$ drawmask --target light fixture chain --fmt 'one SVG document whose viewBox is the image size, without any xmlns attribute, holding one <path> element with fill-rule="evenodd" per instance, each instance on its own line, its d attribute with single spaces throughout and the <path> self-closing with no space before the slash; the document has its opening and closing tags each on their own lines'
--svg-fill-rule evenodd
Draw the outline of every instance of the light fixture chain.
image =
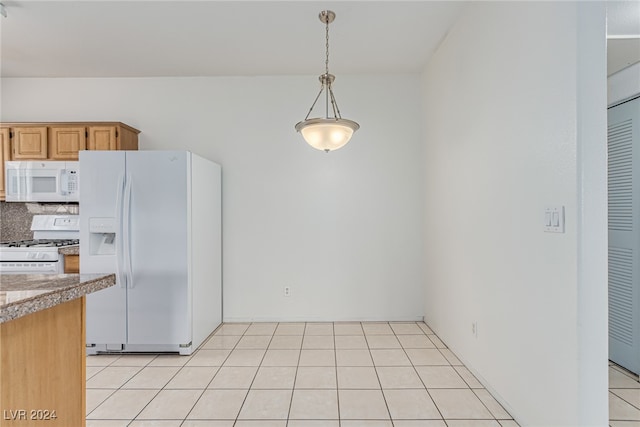
<svg viewBox="0 0 640 427">
<path fill-rule="evenodd" d="M 329 23 L 328 14 L 325 20 L 326 24 L 326 53 L 325 68 L 325 72 L 328 76 L 329 72 Z"/>
</svg>

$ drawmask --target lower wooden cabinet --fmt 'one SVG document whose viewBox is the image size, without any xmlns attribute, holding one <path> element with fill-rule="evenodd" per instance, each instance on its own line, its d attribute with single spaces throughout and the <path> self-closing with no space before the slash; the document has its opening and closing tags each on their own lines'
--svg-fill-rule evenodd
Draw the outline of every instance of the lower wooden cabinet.
<svg viewBox="0 0 640 427">
<path fill-rule="evenodd" d="M 0 342 L 9 344 L 0 346 L 0 407 L 2 411 L 0 423 L 3 427 L 15 426 L 20 427 L 41 426 L 80 427 L 85 426 L 86 399 L 85 310 L 85 297 L 81 297 L 44 310 L 0 324 Z"/>
<path fill-rule="evenodd" d="M 64 273 L 67 274 L 75 274 L 79 273 L 79 255 L 65 255 L 64 258 Z"/>
</svg>

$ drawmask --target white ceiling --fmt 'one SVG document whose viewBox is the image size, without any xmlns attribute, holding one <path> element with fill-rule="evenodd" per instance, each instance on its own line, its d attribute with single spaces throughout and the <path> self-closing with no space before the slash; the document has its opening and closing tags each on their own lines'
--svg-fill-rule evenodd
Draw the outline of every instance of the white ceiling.
<svg viewBox="0 0 640 427">
<path fill-rule="evenodd" d="M 324 70 L 324 26 L 316 17 L 322 9 L 333 9 L 338 16 L 330 28 L 330 71 L 337 75 L 348 73 L 419 73 L 467 3 L 459 1 L 202 1 L 177 0 L 109 1 L 90 0 L 64 1 L 1 0 L 9 17 L 0 17 L 0 74 L 4 77 L 112 77 L 318 74 Z M 608 34 L 617 37 L 640 35 L 640 1 L 608 1 Z M 609 39 L 609 74 L 640 60 L 640 39 Z"/>
<path fill-rule="evenodd" d="M 334 73 L 413 73 L 421 70 L 464 6 L 464 2 L 386 1 L 379 2 L 349 1 L 49 1 L 39 2 L 2 0 L 9 17 L 1 19 L 2 76 L 182 76 L 320 74 L 324 71 L 325 28 L 318 18 L 320 10 L 329 9 L 336 11 L 336 20 L 330 26 L 330 70 Z"/>
<path fill-rule="evenodd" d="M 608 76 L 630 65 L 640 61 L 640 1 L 636 0 L 630 1 L 609 1 L 607 4 L 607 32 L 608 42 L 607 46 L 608 64 Z"/>
</svg>

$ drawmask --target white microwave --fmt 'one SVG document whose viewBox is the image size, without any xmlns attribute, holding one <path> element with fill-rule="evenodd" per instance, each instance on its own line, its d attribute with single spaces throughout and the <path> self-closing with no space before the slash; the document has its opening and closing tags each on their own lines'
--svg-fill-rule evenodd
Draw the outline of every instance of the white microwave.
<svg viewBox="0 0 640 427">
<path fill-rule="evenodd" d="M 79 161 L 6 161 L 5 170 L 6 202 L 79 202 Z"/>
</svg>

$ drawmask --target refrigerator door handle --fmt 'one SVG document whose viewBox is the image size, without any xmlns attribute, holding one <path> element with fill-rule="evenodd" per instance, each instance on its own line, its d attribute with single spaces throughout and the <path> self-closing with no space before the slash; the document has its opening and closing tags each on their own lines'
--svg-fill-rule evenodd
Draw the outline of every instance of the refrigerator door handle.
<svg viewBox="0 0 640 427">
<path fill-rule="evenodd" d="M 126 287 L 127 280 L 123 270 L 123 214 L 122 208 L 123 204 L 125 181 L 125 175 L 121 174 L 118 180 L 118 183 L 116 201 L 116 216 L 118 219 L 118 226 L 116 238 L 116 254 L 115 258 L 116 270 L 116 277 L 121 289 Z"/>
<path fill-rule="evenodd" d="M 123 251 L 125 267 L 125 274 L 127 278 L 127 284 L 129 288 L 133 288 L 132 266 L 131 259 L 131 232 L 130 228 L 131 214 L 131 203 L 132 183 L 132 179 L 128 176 L 124 190 L 123 205 L 123 237 L 124 235 L 123 244 L 124 249 Z"/>
</svg>

